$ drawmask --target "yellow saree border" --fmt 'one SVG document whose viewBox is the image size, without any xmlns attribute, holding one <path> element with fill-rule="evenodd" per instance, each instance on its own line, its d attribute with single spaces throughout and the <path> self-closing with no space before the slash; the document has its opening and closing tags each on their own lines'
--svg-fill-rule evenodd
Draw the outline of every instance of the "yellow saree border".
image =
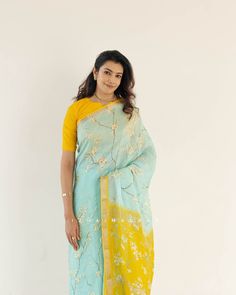
<svg viewBox="0 0 236 295">
<path fill-rule="evenodd" d="M 103 105 L 98 102 L 99 103 L 90 100 L 90 98 L 86 98 L 88 97 L 84 98 L 85 99 L 86 99 L 95 104 L 97 104 L 97 107 L 93 109 L 86 113 L 85 112 L 77 122 L 77 128 L 79 124 L 82 120 L 83 120 L 87 118 L 88 118 L 94 114 L 99 112 L 107 108 L 108 108 L 117 103 L 122 103 L 122 99 L 119 98 L 113 101 Z"/>
<path fill-rule="evenodd" d="M 112 295 L 112 287 L 111 268 L 111 264 L 110 266 L 111 260 L 109 246 L 109 241 L 108 237 L 109 233 L 109 222 L 108 222 L 110 215 L 109 217 L 108 198 L 108 176 L 101 176 L 100 178 L 101 192 L 101 214 L 102 223 L 101 221 L 102 227 L 102 244 L 104 256 L 104 278 L 103 291 L 103 295 Z"/>
<path fill-rule="evenodd" d="M 102 242 L 104 261 L 103 295 L 126 294 L 142 294 L 149 295 L 151 290 L 151 286 L 154 273 L 154 249 L 153 228 L 148 232 L 144 232 L 140 222 L 140 214 L 132 210 L 123 208 L 117 204 L 109 202 L 109 187 L 110 183 L 108 174 L 104 176 L 100 176 L 100 180 L 101 216 Z M 117 244 L 115 242 L 114 237 L 114 233 L 122 236 L 121 237 L 122 241 L 119 245 L 119 252 L 116 251 Z M 129 246 L 126 242 L 125 235 L 128 239 L 128 232 L 131 239 Z M 116 222 L 111 222 L 115 220 L 116 218 Z"/>
</svg>

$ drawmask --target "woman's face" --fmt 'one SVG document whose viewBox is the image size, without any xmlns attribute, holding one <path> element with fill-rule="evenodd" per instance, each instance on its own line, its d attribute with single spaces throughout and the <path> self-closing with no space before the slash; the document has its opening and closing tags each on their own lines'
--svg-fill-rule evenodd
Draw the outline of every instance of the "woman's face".
<svg viewBox="0 0 236 295">
<path fill-rule="evenodd" d="M 120 63 L 116 63 L 112 61 L 106 61 L 100 68 L 98 72 L 96 72 L 94 68 L 94 71 L 93 69 L 94 77 L 96 77 L 97 83 L 97 88 L 96 90 L 105 94 L 112 94 L 119 86 L 122 78 L 123 72 L 123 67 Z"/>
</svg>

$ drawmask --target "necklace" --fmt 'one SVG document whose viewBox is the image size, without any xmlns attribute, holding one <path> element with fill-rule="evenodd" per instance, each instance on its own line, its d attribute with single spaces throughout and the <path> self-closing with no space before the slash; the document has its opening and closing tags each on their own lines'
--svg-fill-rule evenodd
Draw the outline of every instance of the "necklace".
<svg viewBox="0 0 236 295">
<path fill-rule="evenodd" d="M 100 101 L 105 102 L 110 102 L 116 99 L 116 95 L 114 94 L 112 98 L 112 100 L 109 100 L 103 99 L 97 96 L 96 91 L 94 94 L 96 98 Z"/>
</svg>

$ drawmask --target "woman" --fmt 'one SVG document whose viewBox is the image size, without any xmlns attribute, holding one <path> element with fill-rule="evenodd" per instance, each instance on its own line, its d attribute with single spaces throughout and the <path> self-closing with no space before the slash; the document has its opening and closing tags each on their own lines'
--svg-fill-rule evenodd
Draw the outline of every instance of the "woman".
<svg viewBox="0 0 236 295">
<path fill-rule="evenodd" d="M 65 224 L 65 229 L 68 241 L 69 285 L 70 295 L 107 295 L 150 294 L 154 268 L 154 245 L 151 210 L 149 200 L 148 190 L 156 163 L 156 152 L 152 141 L 142 122 L 138 109 L 133 102 L 135 96 L 132 91 L 134 80 L 132 66 L 126 57 L 116 50 L 109 50 L 101 53 L 97 58 L 92 71 L 80 87 L 74 102 L 68 107 L 63 124 L 61 170 L 61 184 L 64 208 Z"/>
</svg>

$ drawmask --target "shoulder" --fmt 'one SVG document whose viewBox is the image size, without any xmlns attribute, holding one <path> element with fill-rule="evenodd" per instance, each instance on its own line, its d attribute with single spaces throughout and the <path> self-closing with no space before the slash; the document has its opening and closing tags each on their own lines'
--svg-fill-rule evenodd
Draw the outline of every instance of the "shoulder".
<svg viewBox="0 0 236 295">
<path fill-rule="evenodd" d="M 90 99 L 87 98 L 84 98 L 77 100 L 71 103 L 68 108 L 70 110 L 76 110 L 82 107 L 87 104 L 88 104 L 88 100 Z"/>
<path fill-rule="evenodd" d="M 79 115 L 88 104 L 89 103 L 89 99 L 87 98 L 84 98 L 77 100 L 71 103 L 67 108 L 67 115 L 70 116 L 75 117 L 73 118 L 78 119 Z"/>
</svg>

